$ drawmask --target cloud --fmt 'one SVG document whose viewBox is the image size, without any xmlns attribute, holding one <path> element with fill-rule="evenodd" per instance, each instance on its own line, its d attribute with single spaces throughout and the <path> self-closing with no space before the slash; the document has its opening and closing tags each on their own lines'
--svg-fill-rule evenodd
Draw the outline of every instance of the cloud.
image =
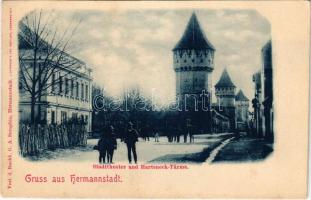
<svg viewBox="0 0 311 200">
<path fill-rule="evenodd" d="M 105 87 L 108 93 L 112 95 L 120 95 L 123 89 L 132 85 L 137 85 L 142 88 L 143 93 L 150 96 L 154 90 L 161 100 L 174 97 L 175 93 L 175 75 L 172 64 L 172 49 L 182 35 L 193 10 L 132 10 L 119 12 L 86 11 L 66 12 L 62 18 L 69 24 L 78 19 L 83 19 L 78 31 L 72 40 L 80 44 L 74 55 L 89 64 L 93 69 L 94 82 Z M 199 21 L 210 42 L 216 47 L 215 68 L 212 74 L 212 87 L 216 84 L 225 65 L 238 88 L 242 88 L 245 94 L 250 98 L 253 92 L 251 77 L 260 67 L 260 49 L 270 37 L 270 24 L 255 11 L 245 10 L 196 10 Z"/>
</svg>

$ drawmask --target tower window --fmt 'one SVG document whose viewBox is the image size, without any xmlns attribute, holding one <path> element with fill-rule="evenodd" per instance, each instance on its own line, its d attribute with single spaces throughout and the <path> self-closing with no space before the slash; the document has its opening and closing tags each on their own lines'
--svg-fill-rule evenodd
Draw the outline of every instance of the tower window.
<svg viewBox="0 0 311 200">
<path fill-rule="evenodd" d="M 184 63 L 186 63 L 186 59 L 185 58 Z"/>
<path fill-rule="evenodd" d="M 201 59 L 200 62 L 203 63 L 203 59 Z"/>
<path fill-rule="evenodd" d="M 192 60 L 193 64 L 195 61 L 193 58 Z"/>
</svg>

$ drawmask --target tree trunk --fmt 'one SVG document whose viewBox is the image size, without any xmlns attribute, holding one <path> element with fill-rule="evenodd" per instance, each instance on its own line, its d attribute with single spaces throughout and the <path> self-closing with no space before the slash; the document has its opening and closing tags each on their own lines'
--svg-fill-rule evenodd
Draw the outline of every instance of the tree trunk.
<svg viewBox="0 0 311 200">
<path fill-rule="evenodd" d="M 37 118 L 37 122 L 41 123 L 41 94 L 42 96 L 41 91 L 39 91 L 38 99 L 37 103 L 38 101 L 38 105 Z"/>
<path fill-rule="evenodd" d="M 35 124 L 35 102 L 36 104 L 35 100 L 35 96 L 33 95 L 31 95 L 31 124 Z"/>
</svg>

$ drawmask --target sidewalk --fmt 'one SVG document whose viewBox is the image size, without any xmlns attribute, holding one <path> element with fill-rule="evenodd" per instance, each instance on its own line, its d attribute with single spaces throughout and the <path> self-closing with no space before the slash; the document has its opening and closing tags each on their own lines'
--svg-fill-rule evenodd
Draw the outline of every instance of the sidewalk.
<svg viewBox="0 0 311 200">
<path fill-rule="evenodd" d="M 273 149 L 273 147 L 263 139 L 262 139 L 242 137 L 240 138 L 236 138 L 234 139 L 220 150 L 213 161 L 213 163 L 222 162 L 244 162 L 259 161 L 264 159 L 272 153 Z"/>
<path fill-rule="evenodd" d="M 210 156 L 212 151 L 222 144 L 222 142 L 229 138 L 233 136 L 231 133 L 226 133 L 222 134 L 202 135 L 195 136 L 198 138 L 206 138 L 205 149 L 204 147 L 201 151 L 190 153 L 184 154 L 178 153 L 180 154 L 170 154 L 156 158 L 156 159 L 149 161 L 152 163 L 171 163 L 169 162 L 176 163 L 187 163 L 198 164 L 206 162 L 206 161 L 209 157 Z"/>
</svg>

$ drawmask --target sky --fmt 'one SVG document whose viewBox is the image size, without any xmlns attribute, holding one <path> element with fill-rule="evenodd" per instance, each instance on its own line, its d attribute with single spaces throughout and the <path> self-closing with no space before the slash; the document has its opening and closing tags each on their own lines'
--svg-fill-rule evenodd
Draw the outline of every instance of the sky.
<svg viewBox="0 0 311 200">
<path fill-rule="evenodd" d="M 57 11 L 57 15 L 62 21 L 62 25 L 76 23 L 81 20 L 77 30 L 72 39 L 75 46 L 71 53 L 76 57 L 84 61 L 93 71 L 93 79 L 95 84 L 104 87 L 108 94 L 114 96 L 120 95 L 124 89 L 133 85 L 138 86 L 145 95 L 149 96 L 153 93 L 166 103 L 166 99 L 175 97 L 175 73 L 173 69 L 173 62 L 172 49 L 182 36 L 192 12 L 196 13 L 200 24 L 208 39 L 216 47 L 214 71 L 212 73 L 212 89 L 218 81 L 222 72 L 226 67 L 237 90 L 241 89 L 250 100 L 254 97 L 254 88 L 251 75 L 261 69 L 261 49 L 270 38 L 270 24 L 265 18 L 255 11 L 251 10 L 188 10 L 140 10 L 120 11 L 116 10 L 112 12 L 91 10 L 85 11 Z"/>
</svg>

